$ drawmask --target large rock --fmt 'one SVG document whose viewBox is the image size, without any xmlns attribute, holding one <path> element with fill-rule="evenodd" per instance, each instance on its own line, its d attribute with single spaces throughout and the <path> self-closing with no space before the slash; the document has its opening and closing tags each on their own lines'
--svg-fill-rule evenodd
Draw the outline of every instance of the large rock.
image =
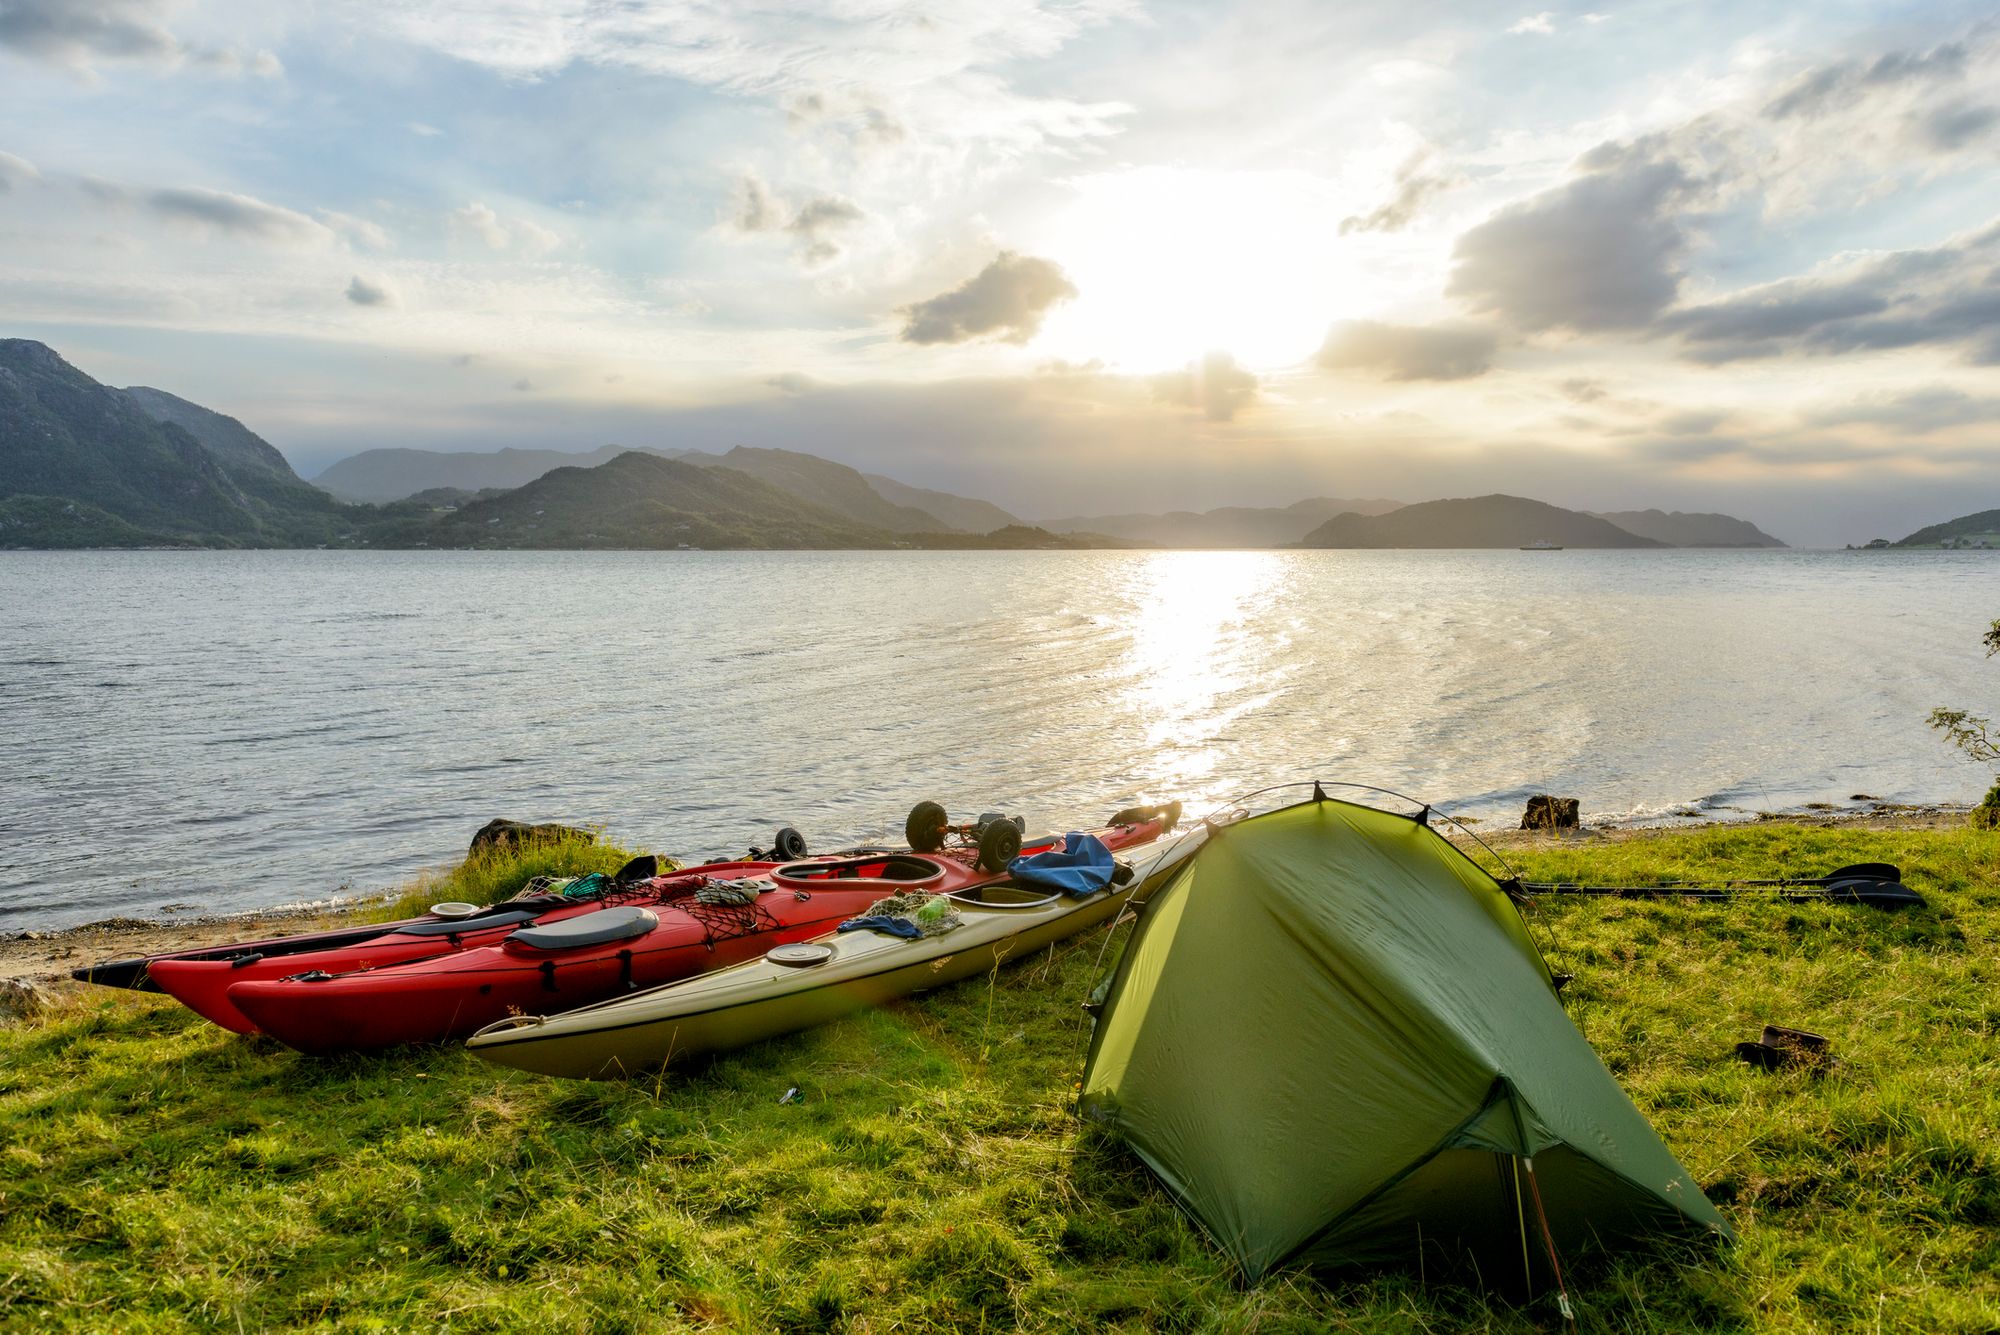
<svg viewBox="0 0 2000 1335">
<path fill-rule="evenodd" d="M 473 856 L 487 850 L 519 846 L 524 843 L 570 841 L 593 843 L 596 835 L 591 831 L 559 824 L 531 824 L 496 818 L 477 831 L 471 841 L 467 856 Z"/>
<path fill-rule="evenodd" d="M 0 979 L 0 1022 L 16 1019 L 31 1019 L 48 1009 L 54 1000 L 54 993 L 50 988 L 34 980 L 25 978 Z"/>
<path fill-rule="evenodd" d="M 1524 830 L 1572 830 L 1580 827 L 1580 800 L 1573 797 L 1560 798 L 1538 793 L 1529 798 L 1520 826 Z"/>
</svg>

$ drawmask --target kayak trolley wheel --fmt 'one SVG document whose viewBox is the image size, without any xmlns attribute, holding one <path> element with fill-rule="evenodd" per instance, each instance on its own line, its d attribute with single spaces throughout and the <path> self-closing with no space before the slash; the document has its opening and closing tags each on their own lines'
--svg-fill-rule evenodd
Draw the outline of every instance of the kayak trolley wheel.
<svg viewBox="0 0 2000 1335">
<path fill-rule="evenodd" d="M 980 835 L 978 866 L 987 871 L 995 874 L 1004 872 L 1011 861 L 1020 854 L 1022 843 L 1022 830 L 1010 820 L 998 820 L 987 825 Z"/>
<path fill-rule="evenodd" d="M 773 847 L 775 860 L 792 862 L 804 859 L 809 855 L 806 840 L 800 832 L 792 827 L 783 827 L 777 831 Z"/>
<path fill-rule="evenodd" d="M 948 821 L 946 810 L 937 802 L 925 801 L 917 804 L 911 811 L 906 821 L 905 831 L 906 841 L 913 850 L 919 852 L 933 852 L 943 847 Z"/>
</svg>

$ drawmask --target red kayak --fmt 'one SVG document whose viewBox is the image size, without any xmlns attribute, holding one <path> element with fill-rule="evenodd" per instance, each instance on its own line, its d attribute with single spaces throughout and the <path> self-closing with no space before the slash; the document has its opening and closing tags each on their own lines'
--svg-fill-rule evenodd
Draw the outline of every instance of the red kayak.
<svg viewBox="0 0 2000 1335">
<path fill-rule="evenodd" d="M 604 890 L 579 899 L 555 893 L 524 895 L 488 906 L 441 905 L 430 914 L 403 920 L 113 962 L 76 971 L 79 980 L 168 994 L 219 1026 L 241 1033 L 256 1032 L 256 1025 L 228 999 L 227 990 L 236 983 L 256 979 L 274 979 L 309 970 L 346 971 L 425 959 L 503 939 L 508 933 L 530 923 L 552 923 L 617 904 L 648 901 L 688 892 L 670 884 L 693 872 L 724 875 L 739 867 L 754 872 L 776 864 L 732 862 L 715 864 L 674 875 L 607 884 Z"/>
<path fill-rule="evenodd" d="M 865 851 L 813 861 L 697 869 L 659 880 L 676 883 L 676 894 L 498 930 L 497 939 L 423 959 L 344 971 L 287 969 L 285 977 L 240 978 L 227 985 L 227 1000 L 262 1031 L 307 1053 L 376 1049 L 403 1043 L 455 1040 L 514 1013 L 555 1013 L 762 956 L 774 946 L 825 934 L 885 896 L 917 891 L 953 894 L 1005 879 L 1011 857 L 1061 845 L 1061 836 L 1040 837 L 1023 847 L 1017 822 L 988 819 L 975 826 L 947 827 L 942 810 L 927 802 L 912 813 L 912 843 L 926 852 Z M 1178 809 L 1118 813 L 1135 819 L 1092 832 L 1114 851 L 1151 842 L 1171 828 Z M 957 846 L 938 846 L 955 832 Z"/>
</svg>

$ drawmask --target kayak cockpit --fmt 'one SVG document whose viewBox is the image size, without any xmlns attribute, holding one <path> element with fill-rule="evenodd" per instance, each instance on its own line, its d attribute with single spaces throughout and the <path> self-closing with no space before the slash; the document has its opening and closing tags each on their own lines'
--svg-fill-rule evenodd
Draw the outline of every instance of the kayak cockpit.
<svg viewBox="0 0 2000 1335">
<path fill-rule="evenodd" d="M 946 878 L 946 866 L 937 859 L 917 855 L 897 853 L 827 861 L 791 863 L 776 868 L 770 873 L 772 881 L 781 888 L 810 891 L 815 889 L 854 888 L 873 882 L 902 891 L 932 889 Z"/>
</svg>

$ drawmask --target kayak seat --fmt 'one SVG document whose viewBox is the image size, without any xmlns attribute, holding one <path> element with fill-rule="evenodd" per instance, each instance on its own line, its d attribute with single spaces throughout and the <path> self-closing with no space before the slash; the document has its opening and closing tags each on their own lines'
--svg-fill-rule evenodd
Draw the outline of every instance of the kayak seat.
<svg viewBox="0 0 2000 1335">
<path fill-rule="evenodd" d="M 659 920 L 654 911 L 638 906 L 622 906 L 586 913 L 545 926 L 522 927 L 505 938 L 508 944 L 536 950 L 558 950 L 611 943 L 645 935 L 658 926 Z"/>
<path fill-rule="evenodd" d="M 504 912 L 485 914 L 463 919 L 449 919 L 411 924 L 396 930 L 393 935 L 424 937 L 453 935 L 498 926 L 529 922 L 537 916 L 537 909 L 516 909 Z"/>
</svg>

